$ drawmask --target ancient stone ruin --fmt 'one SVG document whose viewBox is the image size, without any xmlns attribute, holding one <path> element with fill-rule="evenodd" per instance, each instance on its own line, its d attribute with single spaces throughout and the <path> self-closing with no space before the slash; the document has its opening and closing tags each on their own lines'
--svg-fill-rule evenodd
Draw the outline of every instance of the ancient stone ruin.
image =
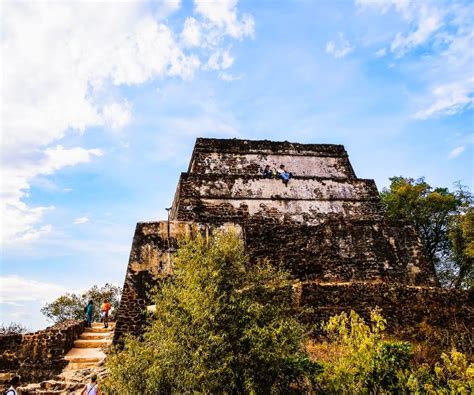
<svg viewBox="0 0 474 395">
<path fill-rule="evenodd" d="M 117 319 L 114 341 L 119 342 L 127 332 L 136 335 L 143 331 L 149 299 L 148 290 L 172 273 L 171 256 L 181 236 L 212 232 L 216 228 L 229 226 L 238 227 L 250 259 L 267 258 L 276 263 L 282 263 L 294 276 L 301 304 L 313 307 L 312 313 L 307 319 L 316 322 L 343 311 L 354 309 L 364 316 L 372 307 L 379 306 L 393 331 L 423 323 L 449 330 L 473 330 L 473 297 L 468 292 L 440 289 L 432 264 L 424 257 L 418 236 L 413 228 L 406 224 L 391 225 L 385 219 L 374 180 L 357 178 L 344 147 L 339 145 L 299 144 L 283 142 L 199 138 L 196 142 L 187 172 L 181 174 L 168 221 L 137 223 Z M 277 168 L 282 164 L 294 175 L 286 186 L 280 179 L 263 178 L 261 171 L 266 165 Z"/>
</svg>

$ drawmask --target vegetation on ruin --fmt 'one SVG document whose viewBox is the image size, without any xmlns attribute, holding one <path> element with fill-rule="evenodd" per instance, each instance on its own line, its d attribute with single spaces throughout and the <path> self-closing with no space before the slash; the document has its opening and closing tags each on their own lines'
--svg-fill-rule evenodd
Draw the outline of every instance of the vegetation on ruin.
<svg viewBox="0 0 474 395">
<path fill-rule="evenodd" d="M 45 305 L 41 310 L 42 314 L 55 323 L 59 323 L 68 320 L 84 320 L 85 316 L 84 309 L 90 299 L 94 304 L 94 320 L 99 320 L 100 307 L 106 298 L 111 304 L 113 311 L 117 311 L 120 302 L 121 292 L 121 287 L 107 283 L 101 287 L 95 285 L 81 294 L 73 293 L 69 293 L 62 295 L 52 302 Z"/>
<path fill-rule="evenodd" d="M 174 260 L 174 279 L 155 291 L 156 311 L 151 326 L 142 339 L 127 338 L 124 349 L 109 358 L 109 384 L 116 393 L 280 393 L 289 390 L 290 386 L 306 387 L 321 367 L 310 360 L 305 350 L 305 331 L 298 318 L 293 301 L 293 291 L 288 274 L 266 262 L 249 262 L 239 238 L 234 233 L 220 233 L 207 240 L 200 238 L 183 242 Z"/>
<path fill-rule="evenodd" d="M 453 191 L 449 191 L 448 188 L 435 188 L 430 185 L 422 178 L 417 180 L 403 177 L 392 177 L 389 188 L 385 188 L 381 194 L 381 200 L 385 207 L 389 219 L 399 221 L 405 221 L 413 223 L 423 243 L 425 254 L 435 265 L 439 279 L 444 286 L 459 288 L 472 288 L 474 284 L 474 201 L 472 196 L 466 188 L 460 185 Z"/>
<path fill-rule="evenodd" d="M 287 273 L 264 262 L 250 263 L 236 234 L 219 233 L 208 240 L 200 238 L 183 242 L 176 253 L 174 278 L 155 291 L 156 312 L 150 318 L 150 326 L 142 338 L 127 337 L 123 347 L 109 356 L 107 364 L 109 375 L 104 386 L 107 393 L 117 394 L 134 393 L 153 394 L 160 393 L 291 393 L 376 394 L 406 393 L 431 394 L 470 394 L 474 389 L 474 365 L 469 364 L 465 355 L 456 351 L 436 355 L 436 360 L 419 359 L 420 350 L 410 343 L 391 339 L 384 334 L 386 322 L 378 310 L 372 310 L 368 324 L 355 312 L 338 314 L 324 324 L 326 338 L 316 343 L 306 336 L 307 330 L 299 320 L 294 301 L 294 289 Z"/>
<path fill-rule="evenodd" d="M 332 317 L 324 326 L 328 340 L 314 344 L 310 344 L 311 357 L 322 362 L 323 369 L 316 379 L 315 392 L 341 394 L 391 394 L 395 393 L 406 394 L 470 394 L 474 389 L 474 364 L 469 364 L 465 355 L 453 349 L 450 353 L 442 353 L 438 361 L 430 364 L 416 360 L 418 350 L 410 342 L 389 340 L 384 334 L 386 322 L 378 310 L 374 308 L 370 315 L 370 322 L 366 323 L 358 314 L 353 311 Z"/>
</svg>

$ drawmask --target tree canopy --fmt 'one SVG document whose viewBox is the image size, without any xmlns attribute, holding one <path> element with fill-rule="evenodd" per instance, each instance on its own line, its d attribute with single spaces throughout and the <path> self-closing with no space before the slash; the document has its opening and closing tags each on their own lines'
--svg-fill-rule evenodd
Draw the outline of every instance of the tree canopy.
<svg viewBox="0 0 474 395">
<path fill-rule="evenodd" d="M 90 299 L 94 305 L 94 311 L 93 320 L 99 320 L 100 307 L 104 300 L 108 300 L 112 307 L 113 311 L 117 311 L 120 302 L 121 288 L 107 283 L 101 287 L 95 285 L 88 290 L 81 294 L 73 293 L 68 293 L 62 295 L 52 302 L 45 305 L 41 310 L 42 314 L 55 323 L 58 323 L 69 319 L 80 320 L 85 318 L 84 309 Z"/>
<path fill-rule="evenodd" d="M 156 309 L 149 329 L 142 339 L 128 338 L 122 351 L 111 356 L 108 363 L 111 388 L 120 393 L 277 393 L 288 391 L 291 385 L 303 386 L 308 383 L 318 365 L 309 360 L 304 347 L 305 331 L 298 317 L 293 301 L 293 291 L 288 273 L 272 266 L 267 262 L 250 262 L 244 253 L 243 245 L 234 233 L 218 233 L 208 240 L 199 237 L 182 243 L 174 259 L 174 278 L 156 290 L 155 299 Z"/>
<path fill-rule="evenodd" d="M 474 211 L 472 194 L 459 184 L 456 190 L 450 192 L 448 188 L 435 188 L 428 184 L 423 178 L 419 179 L 400 177 L 392 177 L 389 188 L 385 188 L 381 194 L 381 200 L 386 209 L 389 220 L 410 222 L 415 226 L 421 238 L 426 256 L 435 264 L 441 283 L 446 286 L 461 287 L 472 287 L 474 272 Z"/>
</svg>

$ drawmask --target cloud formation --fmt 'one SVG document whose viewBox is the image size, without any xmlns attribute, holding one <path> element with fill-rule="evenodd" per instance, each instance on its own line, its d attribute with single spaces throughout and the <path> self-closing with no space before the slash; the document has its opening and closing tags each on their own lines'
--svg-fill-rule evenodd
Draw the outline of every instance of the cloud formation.
<svg viewBox="0 0 474 395">
<path fill-rule="evenodd" d="M 14 275 L 8 276 L 0 276 L 0 303 L 9 304 L 16 303 L 37 301 L 42 302 L 47 302 L 56 298 L 67 291 L 63 286 L 61 286 L 53 283 L 37 281 Z M 28 293 L 24 291 L 28 289 Z"/>
<path fill-rule="evenodd" d="M 74 224 L 77 225 L 88 223 L 90 221 L 88 217 L 84 216 L 82 217 L 77 218 L 74 220 Z"/>
<path fill-rule="evenodd" d="M 339 33 L 336 39 L 332 41 L 326 42 L 326 52 L 334 56 L 335 59 L 343 58 L 353 51 L 355 47 L 352 47 L 347 39 L 345 38 L 343 33 Z"/>
<path fill-rule="evenodd" d="M 400 15 L 405 24 L 406 30 L 395 33 L 385 51 L 379 50 L 378 54 L 383 55 L 390 52 L 396 60 L 401 60 L 408 55 L 417 51 L 423 51 L 425 55 L 419 58 L 419 66 L 423 71 L 423 78 L 428 86 L 424 96 L 420 98 L 420 107 L 413 116 L 418 119 L 425 119 L 436 116 L 454 115 L 473 107 L 474 86 L 472 74 L 474 67 L 474 52 L 471 47 L 474 40 L 474 31 L 472 21 L 474 17 L 474 3 L 458 1 L 399 0 L 356 0 L 355 3 L 363 10 L 371 10 L 384 14 L 392 11 Z"/>
<path fill-rule="evenodd" d="M 132 119 L 133 104 L 118 96 L 116 87 L 142 84 L 160 77 L 177 77 L 188 80 L 201 68 L 217 70 L 227 69 L 232 65 L 233 57 L 221 45 L 226 37 L 240 40 L 254 33 L 254 19 L 248 15 L 239 16 L 235 1 L 207 2 L 195 0 L 195 18 L 185 20 L 181 36 L 164 20 L 180 8 L 181 1 L 163 0 L 156 5 L 154 12 L 143 2 L 98 3 L 72 2 L 44 4 L 40 3 L 9 2 L 3 5 L 1 46 L 3 57 L 2 93 L 3 97 L 2 115 L 2 242 L 30 241 L 51 230 L 51 225 L 39 225 L 44 214 L 53 207 L 30 207 L 23 200 L 27 195 L 32 179 L 39 175 L 49 175 L 65 167 L 88 162 L 103 153 L 98 148 L 51 146 L 70 133 L 83 133 L 90 127 L 97 126 L 112 130 L 124 128 Z"/>
<path fill-rule="evenodd" d="M 449 153 L 448 158 L 455 158 L 457 157 L 464 152 L 465 148 L 465 146 L 460 146 L 455 148 Z"/>
</svg>

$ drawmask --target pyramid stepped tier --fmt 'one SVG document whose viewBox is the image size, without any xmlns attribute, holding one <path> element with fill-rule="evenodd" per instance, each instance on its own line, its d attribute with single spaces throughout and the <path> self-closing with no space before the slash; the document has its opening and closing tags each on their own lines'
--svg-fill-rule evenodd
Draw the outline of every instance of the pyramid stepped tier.
<svg viewBox="0 0 474 395">
<path fill-rule="evenodd" d="M 310 144 L 298 144 L 283 142 L 236 140 L 206 139 L 197 139 L 189 167 L 188 172 L 196 174 L 257 174 L 266 165 L 272 167 L 279 168 L 281 164 L 285 164 L 289 170 L 296 176 L 310 176 L 342 178 L 353 178 L 355 175 L 344 147 L 340 145 Z"/>
</svg>

